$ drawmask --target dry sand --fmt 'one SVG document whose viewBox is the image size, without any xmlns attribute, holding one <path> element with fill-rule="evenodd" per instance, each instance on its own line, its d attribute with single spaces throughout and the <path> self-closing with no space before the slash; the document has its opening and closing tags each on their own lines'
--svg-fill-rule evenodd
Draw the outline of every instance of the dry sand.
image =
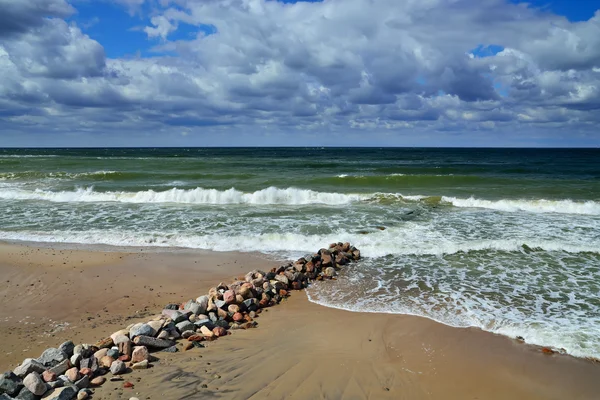
<svg viewBox="0 0 600 400">
<path fill-rule="evenodd" d="M 539 348 L 475 329 L 455 329 L 418 317 L 381 314 L 354 313 L 322 307 L 309 302 L 303 292 L 294 292 L 291 298 L 261 314 L 257 330 L 233 331 L 230 336 L 206 344 L 206 348 L 173 354 L 154 353 L 160 360 L 150 370 L 133 372 L 125 377 L 136 386 L 132 389 L 122 389 L 122 382 L 108 382 L 94 394 L 94 399 L 120 399 L 135 396 L 141 399 L 193 399 L 197 398 L 254 399 L 501 399 L 600 399 L 600 365 L 567 356 L 542 354 Z M 119 252 L 56 249 L 17 245 L 0 245 L 0 336 L 0 369 L 7 370 L 26 357 L 37 357 L 45 348 L 56 346 L 68 338 L 78 342 L 94 342 L 140 318 L 155 314 L 168 302 L 195 298 L 220 281 L 228 281 L 254 268 L 268 269 L 277 263 L 253 255 L 236 253 L 135 251 Z"/>
</svg>

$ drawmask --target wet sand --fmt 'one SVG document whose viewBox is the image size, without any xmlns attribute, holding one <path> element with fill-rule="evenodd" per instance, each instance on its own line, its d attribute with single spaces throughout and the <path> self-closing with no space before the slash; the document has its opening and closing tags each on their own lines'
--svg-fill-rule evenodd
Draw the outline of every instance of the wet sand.
<svg viewBox="0 0 600 400">
<path fill-rule="evenodd" d="M 94 399 L 120 399 L 135 396 L 141 399 L 182 399 L 209 398 L 238 399 L 482 399 L 598 399 L 600 365 L 567 356 L 543 354 L 539 348 L 475 329 L 451 328 L 423 318 L 397 315 L 355 313 L 323 307 L 309 302 L 303 292 L 294 292 L 291 298 L 261 314 L 258 329 L 233 331 L 231 335 L 206 344 L 206 348 L 172 354 L 154 353 L 160 359 L 151 370 L 134 372 L 124 377 L 136 386 L 132 389 L 122 389 L 122 382 L 108 382 L 96 391 Z M 198 297 L 220 281 L 228 282 L 254 268 L 268 269 L 277 264 L 255 255 L 237 253 L 132 251 L 118 252 L 55 249 L 16 245 L 0 245 L 0 303 L 0 367 L 5 370 L 28 357 L 36 357 L 47 347 L 56 346 L 68 338 L 78 342 L 94 342 L 140 318 L 148 318 L 158 312 L 165 303 Z"/>
</svg>

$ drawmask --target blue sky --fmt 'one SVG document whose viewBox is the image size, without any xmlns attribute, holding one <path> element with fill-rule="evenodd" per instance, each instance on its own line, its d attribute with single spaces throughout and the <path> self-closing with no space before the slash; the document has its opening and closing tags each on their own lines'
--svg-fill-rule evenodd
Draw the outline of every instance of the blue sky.
<svg viewBox="0 0 600 400">
<path fill-rule="evenodd" d="M 424 3 L 395 0 L 332 0 L 303 2 L 264 0 L 0 0 L 0 93 L 0 146 L 44 145 L 77 146 L 132 145 L 338 145 L 342 139 L 348 145 L 439 146 L 600 146 L 600 15 L 600 1 L 533 0 L 526 3 L 514 0 L 434 0 Z"/>
</svg>

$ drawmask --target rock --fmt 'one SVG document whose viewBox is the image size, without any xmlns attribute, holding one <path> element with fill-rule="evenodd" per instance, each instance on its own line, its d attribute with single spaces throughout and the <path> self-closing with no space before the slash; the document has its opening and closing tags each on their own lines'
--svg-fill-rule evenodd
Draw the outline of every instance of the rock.
<svg viewBox="0 0 600 400">
<path fill-rule="evenodd" d="M 54 367 L 48 370 L 56 374 L 57 376 L 62 375 L 70 368 L 73 366 L 70 362 L 69 360 L 65 360 L 60 363 Z"/>
<path fill-rule="evenodd" d="M 179 311 L 177 310 L 166 310 L 166 309 L 162 311 L 163 315 L 170 319 L 176 324 L 180 322 L 184 321 L 187 319 L 185 315 Z"/>
<path fill-rule="evenodd" d="M 6 394 L 10 396 L 16 396 L 20 391 L 23 387 L 22 379 L 12 372 L 7 372 L 0 375 L 0 394 Z"/>
<path fill-rule="evenodd" d="M 208 319 L 204 319 L 196 322 L 194 324 L 195 329 L 202 328 L 200 327 L 205 326 L 209 328 L 210 329 L 214 328 L 214 323 Z"/>
<path fill-rule="evenodd" d="M 109 349 L 108 348 L 104 348 L 95 352 L 93 355 L 96 359 L 100 360 L 107 355 Z"/>
<path fill-rule="evenodd" d="M 224 320 L 220 320 L 215 323 L 216 327 L 221 327 L 225 329 L 228 329 L 229 327 L 229 322 L 223 319 Z"/>
<path fill-rule="evenodd" d="M 115 361 L 114 358 L 110 357 L 111 356 L 106 355 L 99 360 L 99 366 L 106 368 L 110 368 L 113 362 Z"/>
<path fill-rule="evenodd" d="M 137 336 L 143 335 L 144 336 L 153 336 L 157 333 L 156 332 L 151 326 L 145 323 L 138 323 L 140 324 L 135 324 L 130 330 L 130 338 L 132 339 Z"/>
<path fill-rule="evenodd" d="M 120 354 L 118 348 L 112 348 L 108 350 L 107 355 L 108 356 L 114 358 L 112 359 L 116 359 L 118 358 Z"/>
<path fill-rule="evenodd" d="M 90 379 L 87 375 L 84 375 L 81 379 L 76 382 L 75 381 L 75 386 L 79 389 L 83 389 L 87 388 L 91 386 Z"/>
<path fill-rule="evenodd" d="M 215 327 L 212 332 L 218 337 L 226 336 L 227 335 L 227 331 L 224 328 L 220 327 Z"/>
<path fill-rule="evenodd" d="M 232 318 L 234 322 L 239 322 L 243 321 L 244 317 L 243 314 L 239 313 L 235 313 Z"/>
<path fill-rule="evenodd" d="M 114 347 L 114 342 L 112 338 L 111 337 L 107 337 L 107 338 L 102 339 L 95 344 L 94 346 L 100 349 L 111 348 L 113 345 Z"/>
<path fill-rule="evenodd" d="M 288 277 L 282 274 L 279 274 L 275 276 L 275 280 L 279 282 L 280 282 L 287 287 L 288 283 L 289 285 L 289 281 Z"/>
<path fill-rule="evenodd" d="M 335 277 L 337 274 L 334 268 L 332 267 L 328 267 L 323 271 L 323 275 L 330 278 Z"/>
<path fill-rule="evenodd" d="M 246 299 L 243 303 L 247 310 L 250 311 L 256 311 L 258 308 L 258 300 L 254 298 L 249 298 L 251 299 Z"/>
<path fill-rule="evenodd" d="M 180 306 L 179 304 L 170 303 L 172 304 L 168 304 L 164 309 L 171 310 L 177 310 L 181 307 Z"/>
<path fill-rule="evenodd" d="M 206 337 L 211 338 L 215 336 L 213 332 L 205 326 L 203 326 L 200 328 L 200 332 Z"/>
<path fill-rule="evenodd" d="M 80 369 L 87 368 L 91 369 L 93 373 L 94 372 L 98 371 L 98 360 L 97 358 L 92 356 L 93 357 L 82 359 L 80 363 L 79 362 L 79 367 Z"/>
<path fill-rule="evenodd" d="M 80 390 L 77 395 L 77 400 L 86 400 L 89 396 L 89 394 L 84 390 Z"/>
<path fill-rule="evenodd" d="M 47 370 L 42 373 L 42 378 L 44 381 L 45 382 L 51 382 L 56 380 L 57 378 L 57 374 L 48 370 Z"/>
<path fill-rule="evenodd" d="M 148 369 L 149 365 L 148 360 L 143 360 L 143 361 L 136 363 L 132 364 L 131 368 L 134 370 Z"/>
<path fill-rule="evenodd" d="M 37 396 L 28 389 L 24 387 L 15 398 L 15 400 L 35 400 L 39 399 L 39 396 Z M 0 399 L 2 399 L 1 395 Z"/>
<path fill-rule="evenodd" d="M 169 334 L 168 332 L 163 330 L 164 331 L 161 331 L 157 337 L 157 339 L 162 339 L 164 340 L 169 338 Z"/>
<path fill-rule="evenodd" d="M 135 385 L 130 382 L 126 381 L 125 383 L 124 381 L 123 388 L 133 388 L 134 386 Z"/>
<path fill-rule="evenodd" d="M 156 335 L 161 329 L 164 323 L 164 320 L 159 320 L 157 321 L 151 321 L 147 323 L 149 326 L 153 328 L 155 332 L 152 336 L 154 336 L 155 338 Z"/>
<path fill-rule="evenodd" d="M 133 341 L 135 345 L 140 346 L 144 346 L 154 348 L 165 348 L 173 346 L 175 343 L 170 340 L 166 340 L 145 336 L 137 336 Z"/>
<path fill-rule="evenodd" d="M 127 368 L 124 362 L 123 362 L 119 360 L 114 360 L 110 367 L 110 372 L 114 375 L 119 375 L 125 373 Z"/>
<path fill-rule="evenodd" d="M 193 348 L 194 346 L 192 342 L 190 342 L 186 343 L 183 347 L 184 351 L 187 351 Z"/>
<path fill-rule="evenodd" d="M 46 369 L 41 363 L 34 359 L 28 358 L 20 365 L 13 370 L 14 374 L 22 378 L 32 372 L 43 373 Z"/>
<path fill-rule="evenodd" d="M 93 376 L 93 371 L 90 371 L 92 370 L 88 368 L 84 368 L 79 371 L 82 376 L 85 375 L 91 377 Z"/>
<path fill-rule="evenodd" d="M 114 344 L 117 345 L 122 337 L 124 337 L 128 338 L 129 332 L 129 330 L 127 329 L 122 329 L 110 335 L 111 339 L 112 339 Z"/>
<path fill-rule="evenodd" d="M 178 348 L 174 345 L 173 346 L 166 348 L 162 350 L 163 352 L 174 353 L 178 352 Z"/>
<path fill-rule="evenodd" d="M 195 333 L 194 331 L 190 330 L 183 332 L 182 335 L 183 338 L 186 339 L 194 335 Z"/>
<path fill-rule="evenodd" d="M 113 338 L 114 345 L 117 346 L 122 343 L 126 342 L 130 340 L 128 336 L 126 335 L 118 335 Z"/>
<path fill-rule="evenodd" d="M 48 392 L 42 399 L 47 400 L 71 400 L 76 398 L 78 390 L 72 386 L 66 386 L 60 388 L 54 389 Z"/>
<path fill-rule="evenodd" d="M 223 295 L 223 301 L 228 305 L 235 303 L 236 300 L 236 296 L 233 290 L 227 290 Z"/>
<path fill-rule="evenodd" d="M 58 380 L 54 381 L 48 383 L 48 387 L 51 389 L 59 388 L 64 386 L 64 381 L 60 380 L 62 379 L 56 379 Z"/>
<path fill-rule="evenodd" d="M 71 341 L 66 341 L 59 346 L 59 350 L 60 350 L 67 354 L 68 357 L 71 357 L 74 353 L 74 348 L 75 346 L 73 342 Z"/>
<path fill-rule="evenodd" d="M 321 263 L 322 267 L 327 267 L 331 266 L 333 261 L 330 253 L 326 250 L 321 253 Z"/>
<path fill-rule="evenodd" d="M 301 290 L 303 288 L 302 283 L 298 281 L 294 281 L 293 283 L 292 281 L 292 289 L 295 290 Z"/>
<path fill-rule="evenodd" d="M 194 324 L 187 320 L 186 320 L 176 324 L 176 327 L 177 331 L 181 333 L 188 330 L 193 330 L 194 328 Z"/>
<path fill-rule="evenodd" d="M 82 355 L 80 354 L 75 354 L 71 357 L 70 361 L 71 365 L 77 367 L 79 367 L 80 362 L 82 358 Z M 61 374 L 65 372 L 63 370 L 63 372 Z"/>
<path fill-rule="evenodd" d="M 223 308 L 227 306 L 227 303 L 225 301 L 217 299 L 217 300 L 214 301 L 215 306 L 218 308 Z"/>
<path fill-rule="evenodd" d="M 213 312 L 209 312 L 209 318 L 213 323 L 217 321 L 218 321 L 219 317 L 218 317 L 217 313 Z"/>
<path fill-rule="evenodd" d="M 123 355 L 119 357 L 118 360 L 125 362 L 127 362 L 131 360 L 131 356 L 127 355 Z"/>
<path fill-rule="evenodd" d="M 130 398 L 128 399 L 130 400 L 140 400 L 136 397 L 132 397 Z"/>
<path fill-rule="evenodd" d="M 190 342 L 198 342 L 203 341 L 205 340 L 204 336 L 200 335 L 193 335 L 187 338 L 189 339 L 186 339 Z"/>
<path fill-rule="evenodd" d="M 136 363 L 140 362 L 144 360 L 148 360 L 149 355 L 148 350 L 145 346 L 137 346 L 133 349 L 131 361 L 134 363 Z"/>
<path fill-rule="evenodd" d="M 47 391 L 47 387 L 45 383 L 41 377 L 37 372 L 32 372 L 26 376 L 23 381 L 23 385 L 36 396 L 41 396 Z"/>
<path fill-rule="evenodd" d="M 106 378 L 102 376 L 92 378 L 90 382 L 92 386 L 100 386 L 106 382 Z"/>
<path fill-rule="evenodd" d="M 127 342 L 121 342 L 119 345 L 119 351 L 121 354 L 131 356 L 132 351 L 133 349 L 133 345 L 131 341 L 129 340 L 125 341 Z"/>
<path fill-rule="evenodd" d="M 63 361 L 69 358 L 65 352 L 59 349 L 55 348 L 49 348 L 43 352 L 41 356 L 36 360 L 43 365 L 48 368 L 54 367 Z"/>
<path fill-rule="evenodd" d="M 74 383 L 75 382 L 79 380 L 81 376 L 78 369 L 75 367 L 73 367 L 65 372 L 65 376 L 67 377 L 69 381 Z"/>
</svg>

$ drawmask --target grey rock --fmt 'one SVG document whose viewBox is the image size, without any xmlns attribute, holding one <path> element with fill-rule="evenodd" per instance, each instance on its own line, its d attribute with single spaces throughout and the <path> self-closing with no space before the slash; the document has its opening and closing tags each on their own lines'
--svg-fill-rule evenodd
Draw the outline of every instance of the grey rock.
<svg viewBox="0 0 600 400">
<path fill-rule="evenodd" d="M 195 332 L 191 330 L 187 330 L 187 331 L 182 332 L 181 336 L 185 339 L 187 339 L 192 336 L 195 335 Z"/>
<path fill-rule="evenodd" d="M 157 333 L 156 332 L 150 325 L 144 323 L 140 323 L 133 326 L 130 330 L 130 338 L 132 339 L 137 336 L 143 335 L 144 336 L 153 336 Z"/>
<path fill-rule="evenodd" d="M 220 320 L 216 322 L 215 321 L 215 326 L 221 327 L 227 329 L 229 328 L 229 323 L 225 320 Z"/>
<path fill-rule="evenodd" d="M 178 310 L 179 308 L 179 304 L 177 304 L 171 303 L 173 304 L 169 304 L 164 307 L 164 309 L 169 310 Z"/>
<path fill-rule="evenodd" d="M 79 389 L 84 389 L 90 387 L 90 380 L 89 376 L 85 375 L 81 378 L 81 379 L 75 382 L 75 386 Z"/>
<path fill-rule="evenodd" d="M 73 354 L 75 355 L 71 356 L 70 361 L 71 365 L 76 366 L 74 367 L 79 367 L 80 362 L 82 358 L 82 355 L 80 354 Z M 60 375 L 59 373 L 58 375 Z"/>
<path fill-rule="evenodd" d="M 258 300 L 254 298 L 252 298 L 245 300 L 243 303 L 248 311 L 256 311 L 258 308 Z"/>
<path fill-rule="evenodd" d="M 218 321 L 219 317 L 218 319 L 218 314 L 213 312 L 209 312 L 209 318 L 213 323 L 217 321 Z"/>
<path fill-rule="evenodd" d="M 0 400 L 14 400 L 14 398 L 6 394 L 0 394 Z"/>
<path fill-rule="evenodd" d="M 55 348 L 49 348 L 43 352 L 41 356 L 36 360 L 43 365 L 48 368 L 54 367 L 65 360 L 68 360 L 68 355 L 63 351 L 59 349 Z"/>
<path fill-rule="evenodd" d="M 176 328 L 180 333 L 189 330 L 193 330 L 194 328 L 194 324 L 186 320 L 176 324 Z"/>
<path fill-rule="evenodd" d="M 202 326 L 206 326 L 207 328 L 212 330 L 215 326 L 213 322 L 211 320 L 207 319 L 203 319 L 203 320 L 196 321 L 193 325 L 195 326 L 195 329 L 198 329 L 202 327 Z"/>
<path fill-rule="evenodd" d="M 189 311 L 190 311 L 195 315 L 197 315 L 202 313 L 206 311 L 206 310 L 202 308 L 200 304 L 195 302 L 196 301 L 190 301 L 184 306 L 184 310 Z"/>
<path fill-rule="evenodd" d="M 14 396 L 18 394 L 23 387 L 22 380 L 16 375 L 12 372 L 6 372 L 0 376 L 0 394 L 6 394 L 10 396 Z"/>
<path fill-rule="evenodd" d="M 71 400 L 76 398 L 78 391 L 75 386 L 66 386 L 64 387 L 58 388 L 48 392 L 43 398 L 45 400 Z"/>
<path fill-rule="evenodd" d="M 30 390 L 25 387 L 19 392 L 19 393 L 15 399 L 18 400 L 35 400 L 39 399 L 39 396 L 37 396 L 30 391 Z"/>
<path fill-rule="evenodd" d="M 55 381 L 49 382 L 48 385 L 51 389 L 62 387 L 63 387 L 65 382 L 63 380 L 59 379 L 58 379 Z"/>
<path fill-rule="evenodd" d="M 49 370 L 57 375 L 63 375 L 70 367 L 71 369 L 71 364 L 69 360 L 65 360 L 51 368 Z"/>
<path fill-rule="evenodd" d="M 170 336 L 168 331 L 164 330 L 162 331 L 161 331 L 157 337 L 159 339 L 168 339 L 169 337 Z"/>
<path fill-rule="evenodd" d="M 209 301 L 209 297 L 205 295 L 197 298 L 196 301 L 199 304 L 200 308 L 199 312 L 196 314 L 205 314 L 207 311 Z"/>
<path fill-rule="evenodd" d="M 144 346 L 152 348 L 166 348 L 175 345 L 174 341 L 159 339 L 147 336 L 137 336 L 132 342 L 137 346 Z"/>
<path fill-rule="evenodd" d="M 170 353 L 174 353 L 178 352 L 178 348 L 174 345 L 169 347 L 168 347 L 162 350 L 162 351 Z"/>
<path fill-rule="evenodd" d="M 37 372 L 32 372 L 26 376 L 23 381 L 23 385 L 36 396 L 42 396 L 47 391 L 47 387 L 45 383 L 41 377 Z"/>
<path fill-rule="evenodd" d="M 170 310 L 166 309 L 162 311 L 162 315 L 163 315 L 169 318 L 176 324 L 181 322 L 187 320 L 187 318 L 184 314 L 177 310 Z"/>
<path fill-rule="evenodd" d="M 224 309 L 228 305 L 225 301 L 217 299 L 215 299 L 214 302 L 215 306 L 218 308 Z"/>
<path fill-rule="evenodd" d="M 59 349 L 66 353 L 68 357 L 71 357 L 74 353 L 75 344 L 71 341 L 66 341 L 59 346 Z"/>
<path fill-rule="evenodd" d="M 31 358 L 26 358 L 22 364 L 15 368 L 13 372 L 18 376 L 22 378 L 29 374 L 29 373 L 34 372 L 43 373 L 46 369 L 41 363 L 36 360 Z"/>
<path fill-rule="evenodd" d="M 124 362 L 123 362 L 119 360 L 115 360 L 111 365 L 110 370 L 113 375 L 119 375 L 125 373 L 127 368 Z"/>
<path fill-rule="evenodd" d="M 88 368 L 93 372 L 95 372 L 99 370 L 98 361 L 96 358 L 92 356 L 93 357 L 82 359 L 80 363 L 80 369 L 87 368 Z"/>
<path fill-rule="evenodd" d="M 112 348 L 108 350 L 107 354 L 108 356 L 114 358 L 112 359 L 117 359 L 119 356 L 119 350 L 115 348 Z"/>
</svg>

